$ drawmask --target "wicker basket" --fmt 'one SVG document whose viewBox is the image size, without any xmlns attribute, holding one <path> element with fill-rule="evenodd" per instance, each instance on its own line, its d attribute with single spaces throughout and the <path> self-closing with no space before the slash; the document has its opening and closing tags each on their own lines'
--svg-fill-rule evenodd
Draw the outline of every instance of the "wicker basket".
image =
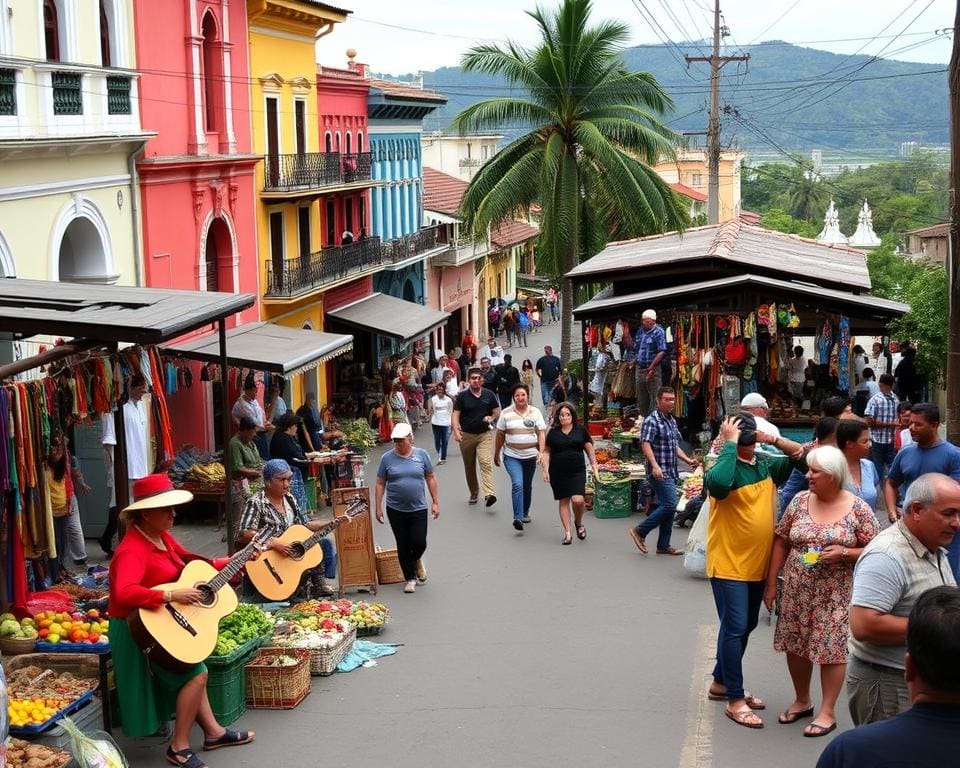
<svg viewBox="0 0 960 768">
<path fill-rule="evenodd" d="M 0 653 L 10 656 L 22 654 L 28 654 L 33 652 L 36 646 L 37 638 L 19 638 L 5 637 L 0 639 Z"/>
<path fill-rule="evenodd" d="M 376 559 L 377 575 L 379 584 L 388 584 L 399 583 L 405 581 L 398 557 L 396 548 L 386 550 L 378 549 L 375 554 Z"/>
<path fill-rule="evenodd" d="M 12 673 L 24 667 L 35 666 L 44 669 L 50 669 L 58 673 L 70 672 L 75 677 L 89 680 L 91 684 L 91 691 L 99 685 L 99 660 L 96 654 L 56 653 L 34 653 L 19 655 L 13 658 L 5 658 L 3 664 L 8 681 Z"/>
<path fill-rule="evenodd" d="M 349 630 L 340 642 L 328 648 L 318 649 L 310 649 L 310 675 L 327 676 L 333 674 L 337 666 L 351 648 L 356 638 L 356 627 L 351 624 Z"/>
<path fill-rule="evenodd" d="M 300 649 L 264 648 L 260 650 L 255 658 L 246 665 L 246 697 L 248 708 L 289 709 L 295 708 L 311 691 L 310 651 Z M 267 662 L 280 656 L 296 657 L 297 661 L 295 665 L 282 667 L 272 666 Z"/>
</svg>

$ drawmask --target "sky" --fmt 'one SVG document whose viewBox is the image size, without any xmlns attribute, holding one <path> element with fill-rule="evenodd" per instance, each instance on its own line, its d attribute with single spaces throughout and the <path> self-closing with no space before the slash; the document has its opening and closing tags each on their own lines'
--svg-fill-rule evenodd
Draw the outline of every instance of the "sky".
<svg viewBox="0 0 960 768">
<path fill-rule="evenodd" d="M 726 41 L 730 49 L 768 40 L 783 40 L 801 45 L 844 54 L 860 53 L 907 61 L 947 64 L 953 43 L 945 33 L 952 27 L 956 6 L 953 0 L 723 0 L 720 11 L 732 35 Z M 462 53 L 477 43 L 512 39 L 527 45 L 535 43 L 535 22 L 523 12 L 536 5 L 536 0 L 483 0 L 471 3 L 464 0 L 330 0 L 331 4 L 353 11 L 347 22 L 318 43 L 318 56 L 323 65 L 343 65 L 347 48 L 356 48 L 358 61 L 369 64 L 374 72 L 401 74 L 458 65 Z M 712 36 L 712 0 L 594 0 L 594 19 L 620 18 L 632 27 L 631 44 L 659 43 L 668 38 L 675 42 Z M 539 0 L 548 8 L 559 0 Z"/>
</svg>

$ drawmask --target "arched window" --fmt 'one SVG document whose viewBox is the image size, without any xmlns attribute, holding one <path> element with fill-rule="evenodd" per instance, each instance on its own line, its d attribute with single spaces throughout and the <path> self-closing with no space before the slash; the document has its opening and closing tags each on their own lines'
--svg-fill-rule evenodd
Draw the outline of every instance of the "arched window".
<svg viewBox="0 0 960 768">
<path fill-rule="evenodd" d="M 332 135 L 330 131 L 326 131 L 324 140 L 325 152 L 329 154 L 333 152 L 332 141 Z"/>
<path fill-rule="evenodd" d="M 104 0 L 100 0 L 99 6 L 100 18 L 100 38 L 101 60 L 102 67 L 111 67 L 110 46 L 110 32 L 107 11 L 105 7 Z"/>
<path fill-rule="evenodd" d="M 357 153 L 363 153 L 364 149 L 363 148 L 363 133 L 358 131 L 356 139 L 357 148 L 356 146 Z"/>
<path fill-rule="evenodd" d="M 203 40 L 202 50 L 205 109 L 205 127 L 207 131 L 216 131 L 221 81 L 218 51 L 218 33 L 216 20 L 212 12 L 208 12 L 204 17 L 201 29 Z"/>
<path fill-rule="evenodd" d="M 336 152 L 339 153 L 342 151 L 341 146 L 342 148 L 341 133 L 337 130 L 336 137 Z"/>
<path fill-rule="evenodd" d="M 60 61 L 59 25 L 58 12 L 55 0 L 44 0 L 43 9 L 45 49 L 46 59 L 52 61 Z"/>
<path fill-rule="evenodd" d="M 345 139 L 346 143 L 345 145 L 346 149 L 346 154 L 352 154 L 352 138 L 349 130 L 345 135 Z"/>
</svg>

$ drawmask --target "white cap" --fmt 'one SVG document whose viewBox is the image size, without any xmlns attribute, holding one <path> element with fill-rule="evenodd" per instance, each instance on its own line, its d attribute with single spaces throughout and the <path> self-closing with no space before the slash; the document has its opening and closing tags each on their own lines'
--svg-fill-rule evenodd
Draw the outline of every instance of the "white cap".
<svg viewBox="0 0 960 768">
<path fill-rule="evenodd" d="M 657 315 L 654 309 L 646 309 L 642 314 L 642 319 L 650 319 L 657 320 Z"/>
<path fill-rule="evenodd" d="M 760 393 L 752 392 L 743 397 L 740 404 L 743 408 L 757 407 L 770 408 L 765 398 Z"/>
<path fill-rule="evenodd" d="M 391 433 L 391 439 L 403 439 L 412 435 L 412 429 L 409 423 L 402 422 L 395 425 Z"/>
</svg>

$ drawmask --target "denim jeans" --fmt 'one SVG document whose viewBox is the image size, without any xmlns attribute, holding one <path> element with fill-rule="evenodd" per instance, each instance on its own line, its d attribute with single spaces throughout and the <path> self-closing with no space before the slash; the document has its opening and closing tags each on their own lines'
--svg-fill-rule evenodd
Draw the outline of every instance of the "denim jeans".
<svg viewBox="0 0 960 768">
<path fill-rule="evenodd" d="M 725 686 L 728 700 L 744 699 L 742 662 L 750 633 L 757 627 L 764 588 L 764 581 L 750 582 L 716 578 L 710 578 L 720 624 L 717 645 L 717 659 L 713 674 L 714 680 Z"/>
<path fill-rule="evenodd" d="M 532 482 L 536 468 L 536 458 L 519 459 L 505 455 L 503 459 L 505 468 L 511 479 L 511 494 L 514 519 L 518 520 L 528 515 L 532 498 Z"/>
<path fill-rule="evenodd" d="M 518 326 L 515 332 L 515 337 L 517 342 L 517 346 L 521 345 L 525 347 L 527 346 L 527 330 L 522 328 Z"/>
<path fill-rule="evenodd" d="M 451 427 L 432 424 L 432 428 L 434 437 L 435 448 L 440 459 L 446 459 Z"/>
<path fill-rule="evenodd" d="M 320 545 L 323 556 L 322 569 L 323 567 L 323 575 L 328 579 L 335 579 L 337 572 L 337 556 L 332 541 L 328 538 L 324 538 L 320 540 Z"/>
<path fill-rule="evenodd" d="M 674 478 L 665 476 L 663 480 L 656 480 L 651 474 L 648 480 L 656 496 L 657 505 L 646 520 L 636 526 L 636 531 L 641 537 L 645 537 L 655 528 L 659 528 L 657 544 L 657 549 L 666 549 L 670 547 L 674 518 L 678 501 L 677 497 L 676 482 Z"/>
<path fill-rule="evenodd" d="M 887 475 L 887 471 L 892 463 L 896 453 L 895 445 L 892 443 L 881 443 L 873 442 L 871 448 L 871 459 L 875 466 L 881 487 L 882 487 Z"/>
<path fill-rule="evenodd" d="M 552 392 L 557 382 L 556 380 L 548 381 L 541 380 L 540 386 L 541 388 L 541 395 L 543 404 L 546 410 L 547 409 L 551 400 Z"/>
</svg>

